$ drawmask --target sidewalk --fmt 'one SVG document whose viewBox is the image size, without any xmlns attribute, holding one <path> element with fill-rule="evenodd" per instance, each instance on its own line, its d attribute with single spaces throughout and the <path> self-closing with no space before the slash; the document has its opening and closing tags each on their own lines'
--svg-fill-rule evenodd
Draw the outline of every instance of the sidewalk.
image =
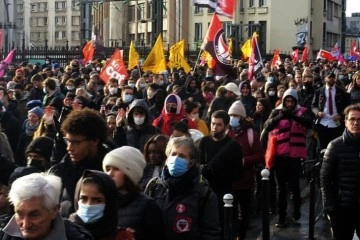
<svg viewBox="0 0 360 240">
<path fill-rule="evenodd" d="M 274 226 L 278 219 L 278 215 L 270 215 L 270 240 L 302 240 L 309 239 L 309 192 L 310 188 L 308 184 L 303 190 L 301 194 L 303 201 L 301 208 L 301 218 L 296 222 L 289 218 L 287 220 L 287 226 L 284 228 L 278 228 Z M 250 226 L 245 239 L 252 240 L 262 240 L 262 220 L 261 215 L 256 215 L 251 218 Z M 315 224 L 314 235 L 315 240 L 328 240 L 332 237 L 328 220 L 321 217 Z M 291 202 L 289 205 L 289 212 L 288 217 L 293 216 L 290 210 L 292 206 Z M 359 240 L 355 235 L 353 240 Z"/>
</svg>

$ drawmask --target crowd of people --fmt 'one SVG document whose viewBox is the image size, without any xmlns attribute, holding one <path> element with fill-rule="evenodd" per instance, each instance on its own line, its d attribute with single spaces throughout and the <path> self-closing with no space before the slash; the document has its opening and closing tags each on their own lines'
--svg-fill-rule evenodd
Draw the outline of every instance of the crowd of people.
<svg viewBox="0 0 360 240">
<path fill-rule="evenodd" d="M 360 224 L 356 216 L 359 211 L 360 155 L 358 151 L 360 144 L 360 69 L 358 61 L 344 64 L 319 60 L 295 63 L 287 59 L 275 66 L 265 61 L 264 68 L 252 79 L 248 79 L 248 64 L 240 60 L 233 64 L 237 78 L 226 76 L 219 78 L 209 67 L 197 66 L 190 74 L 181 69 L 169 69 L 160 73 L 144 72 L 137 68 L 129 70 L 129 76 L 123 80 L 111 78 L 106 82 L 99 78 L 103 64 L 97 59 L 83 66 L 78 60 L 71 60 L 66 67 L 47 59 L 43 66 L 25 63 L 8 65 L 6 73 L 0 80 L 0 239 L 7 239 L 192 239 L 223 239 L 224 230 L 223 195 L 229 193 L 234 196 L 233 239 L 245 239 L 251 220 L 251 214 L 261 211 L 261 171 L 266 165 L 270 171 L 270 212 L 279 215 L 276 227 L 286 227 L 291 212 L 295 222 L 301 218 L 301 198 L 299 181 L 302 174 L 301 160 L 316 158 L 321 149 L 326 149 L 321 177 L 325 213 L 340 221 L 333 221 L 340 236 L 350 235 Z M 288 213 L 288 188 L 292 193 L 293 210 Z M 352 225 L 346 224 L 350 212 Z"/>
</svg>

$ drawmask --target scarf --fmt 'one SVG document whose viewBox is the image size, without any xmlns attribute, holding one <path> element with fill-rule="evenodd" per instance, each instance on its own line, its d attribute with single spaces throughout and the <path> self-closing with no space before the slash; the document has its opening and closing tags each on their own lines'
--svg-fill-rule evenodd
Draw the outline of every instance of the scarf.
<svg viewBox="0 0 360 240">
<path fill-rule="evenodd" d="M 33 136 L 35 131 L 36 131 L 39 125 L 39 121 L 38 123 L 34 125 L 30 125 L 28 121 L 27 121 L 25 125 L 25 131 L 27 136 Z"/>
</svg>

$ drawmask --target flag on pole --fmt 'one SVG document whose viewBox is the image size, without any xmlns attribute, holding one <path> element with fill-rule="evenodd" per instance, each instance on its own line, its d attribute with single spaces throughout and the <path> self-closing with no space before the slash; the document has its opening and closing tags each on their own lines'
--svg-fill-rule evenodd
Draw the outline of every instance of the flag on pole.
<svg viewBox="0 0 360 240">
<path fill-rule="evenodd" d="M 360 59 L 360 53 L 357 48 L 357 44 L 355 39 L 353 39 L 351 43 L 350 52 L 350 56 L 357 59 Z"/>
<path fill-rule="evenodd" d="M 291 57 L 293 62 L 297 62 L 299 59 L 299 52 L 297 48 L 295 51 L 294 49 L 294 51 L 290 53 L 290 57 Z"/>
<path fill-rule="evenodd" d="M 159 35 L 152 49 L 143 64 L 143 72 L 150 71 L 153 73 L 159 73 L 167 69 L 164 51 L 163 48 L 163 43 L 161 35 Z"/>
<path fill-rule="evenodd" d="M 186 73 L 189 73 L 191 70 L 191 68 L 187 61 L 185 57 L 185 40 L 182 40 L 177 43 L 173 45 L 170 49 L 169 61 L 168 66 L 171 68 L 178 68 L 182 67 Z"/>
<path fill-rule="evenodd" d="M 327 59 L 329 61 L 333 61 L 337 60 L 331 53 L 331 52 L 321 49 L 320 49 L 317 55 L 317 59 L 321 58 L 323 59 Z"/>
<path fill-rule="evenodd" d="M 119 82 L 127 78 L 128 74 L 126 67 L 124 63 L 119 49 L 116 49 L 114 53 L 106 65 L 101 71 L 100 75 L 100 79 L 104 81 L 106 83 L 108 82 L 110 78 L 115 78 L 119 80 Z"/>
<path fill-rule="evenodd" d="M 216 64 L 216 62 L 208 52 L 204 50 L 201 54 L 200 57 L 201 61 L 201 65 L 205 65 L 205 63 L 207 64 L 208 68 L 214 69 Z"/>
<path fill-rule="evenodd" d="M 224 34 L 224 30 L 218 16 L 214 13 L 208 29 L 201 47 L 202 50 L 205 50 L 210 53 L 210 54 L 216 62 L 214 71 L 216 76 L 221 77 L 228 75 L 235 77 L 235 74 L 232 68 L 230 55 L 229 51 Z"/>
<path fill-rule="evenodd" d="M 231 58 L 233 57 L 233 38 L 230 37 L 228 40 L 228 47 Z"/>
<path fill-rule="evenodd" d="M 304 62 L 308 60 L 309 52 L 309 46 L 307 45 L 305 45 L 305 47 L 303 51 L 301 61 Z"/>
<path fill-rule="evenodd" d="M 275 49 L 274 51 L 274 55 L 271 63 L 271 67 L 281 64 L 281 61 L 279 53 L 279 49 Z"/>
<path fill-rule="evenodd" d="M 250 57 L 251 51 L 251 39 L 248 39 L 243 45 L 241 48 L 241 49 L 243 56 L 244 60 L 246 60 Z"/>
<path fill-rule="evenodd" d="M 135 48 L 134 43 L 133 45 L 133 41 L 131 41 L 130 44 L 129 52 L 128 69 L 131 70 L 135 67 L 138 66 L 139 59 L 139 55 Z"/>
<path fill-rule="evenodd" d="M 5 59 L 1 62 L 0 67 L 0 77 L 3 77 L 5 75 L 8 65 L 11 63 L 15 56 L 16 51 L 15 47 L 14 49 L 12 49 Z"/>
<path fill-rule="evenodd" d="M 88 62 L 93 60 L 94 52 L 95 52 L 95 48 L 93 40 L 89 40 L 86 44 L 82 50 L 83 56 L 83 61 L 84 63 L 88 63 Z"/>
<path fill-rule="evenodd" d="M 250 81 L 253 80 L 253 77 L 258 77 L 259 74 L 263 67 L 263 62 L 259 48 L 257 41 L 257 38 L 258 36 L 256 32 L 254 32 L 251 41 L 251 51 L 249 59 L 249 65 L 248 78 Z"/>
<path fill-rule="evenodd" d="M 204 7 L 212 9 L 217 13 L 221 15 L 224 15 L 233 19 L 234 11 L 236 8 L 236 0 L 193 0 L 194 5 L 200 7 Z"/>
<path fill-rule="evenodd" d="M 340 56 L 340 49 L 338 48 L 338 44 L 336 41 L 336 43 L 331 51 L 332 56 L 338 60 Z"/>
</svg>

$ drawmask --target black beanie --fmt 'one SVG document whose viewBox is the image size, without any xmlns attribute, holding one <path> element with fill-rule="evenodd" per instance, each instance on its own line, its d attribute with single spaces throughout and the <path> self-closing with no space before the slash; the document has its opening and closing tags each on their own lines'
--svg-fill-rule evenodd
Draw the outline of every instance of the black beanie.
<svg viewBox="0 0 360 240">
<path fill-rule="evenodd" d="M 31 141 L 27 148 L 26 153 L 26 154 L 31 153 L 36 153 L 43 157 L 47 160 L 50 161 L 51 156 L 54 143 L 54 142 L 51 138 L 45 137 L 40 137 Z"/>
</svg>

